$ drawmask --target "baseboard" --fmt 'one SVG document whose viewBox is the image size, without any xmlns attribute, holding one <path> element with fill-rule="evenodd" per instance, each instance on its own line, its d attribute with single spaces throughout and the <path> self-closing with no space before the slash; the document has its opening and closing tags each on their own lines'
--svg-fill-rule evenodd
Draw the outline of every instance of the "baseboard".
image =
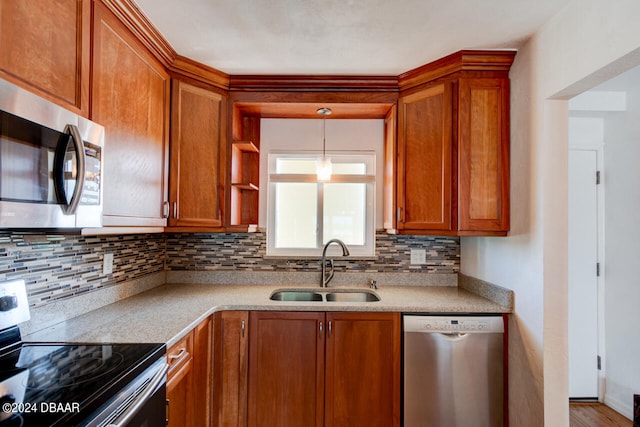
<svg viewBox="0 0 640 427">
<path fill-rule="evenodd" d="M 616 398 L 609 395 L 605 394 L 604 403 L 608 406 L 624 416 L 630 420 L 633 420 L 633 403 L 632 398 L 630 398 L 628 404 Z"/>
</svg>

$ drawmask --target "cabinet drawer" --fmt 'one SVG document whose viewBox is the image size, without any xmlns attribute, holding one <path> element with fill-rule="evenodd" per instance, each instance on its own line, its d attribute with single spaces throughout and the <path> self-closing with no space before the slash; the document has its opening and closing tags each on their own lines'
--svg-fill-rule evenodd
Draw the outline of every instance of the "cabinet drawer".
<svg viewBox="0 0 640 427">
<path fill-rule="evenodd" d="M 168 378 L 171 379 L 172 375 L 178 371 L 180 367 L 191 361 L 193 352 L 193 343 L 192 334 L 190 333 L 184 337 L 170 348 L 167 353 L 167 360 L 169 365 Z"/>
</svg>

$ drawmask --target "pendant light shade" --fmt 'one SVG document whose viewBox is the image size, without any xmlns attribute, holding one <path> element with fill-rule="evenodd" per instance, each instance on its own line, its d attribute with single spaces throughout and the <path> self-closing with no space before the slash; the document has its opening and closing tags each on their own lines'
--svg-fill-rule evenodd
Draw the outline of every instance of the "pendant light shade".
<svg viewBox="0 0 640 427">
<path fill-rule="evenodd" d="M 322 156 L 316 160 L 316 165 L 317 179 L 320 181 L 330 181 L 332 172 L 332 164 L 330 158 L 326 156 L 326 117 L 332 113 L 331 109 L 327 108 L 319 108 L 316 113 L 323 116 L 323 139 Z"/>
</svg>

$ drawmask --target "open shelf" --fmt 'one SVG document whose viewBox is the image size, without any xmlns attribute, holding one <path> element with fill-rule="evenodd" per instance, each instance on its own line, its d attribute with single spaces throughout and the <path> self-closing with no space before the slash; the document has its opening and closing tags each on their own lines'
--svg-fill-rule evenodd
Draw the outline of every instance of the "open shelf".
<svg viewBox="0 0 640 427">
<path fill-rule="evenodd" d="M 259 150 L 257 146 L 251 141 L 234 141 L 232 144 L 233 148 L 238 150 L 241 152 L 246 152 L 259 153 Z"/>
<path fill-rule="evenodd" d="M 260 117 L 250 117 L 234 116 L 234 121 L 232 126 L 231 157 L 230 221 L 229 226 L 241 229 L 255 229 L 258 222 L 259 188 L 260 178 L 259 174 L 260 154 Z"/>
</svg>

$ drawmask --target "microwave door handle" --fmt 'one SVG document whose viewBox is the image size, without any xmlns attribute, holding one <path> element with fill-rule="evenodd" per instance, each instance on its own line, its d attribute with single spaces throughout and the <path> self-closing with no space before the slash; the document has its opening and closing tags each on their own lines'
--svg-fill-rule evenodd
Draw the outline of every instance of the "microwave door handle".
<svg viewBox="0 0 640 427">
<path fill-rule="evenodd" d="M 81 198 L 82 193 L 84 188 L 85 170 L 86 161 L 85 157 L 84 144 L 81 135 L 77 126 L 70 124 L 66 126 L 66 130 L 71 136 L 72 141 L 75 147 L 77 162 L 76 183 L 72 197 L 68 204 L 64 209 L 65 214 L 75 214 Z"/>
</svg>

